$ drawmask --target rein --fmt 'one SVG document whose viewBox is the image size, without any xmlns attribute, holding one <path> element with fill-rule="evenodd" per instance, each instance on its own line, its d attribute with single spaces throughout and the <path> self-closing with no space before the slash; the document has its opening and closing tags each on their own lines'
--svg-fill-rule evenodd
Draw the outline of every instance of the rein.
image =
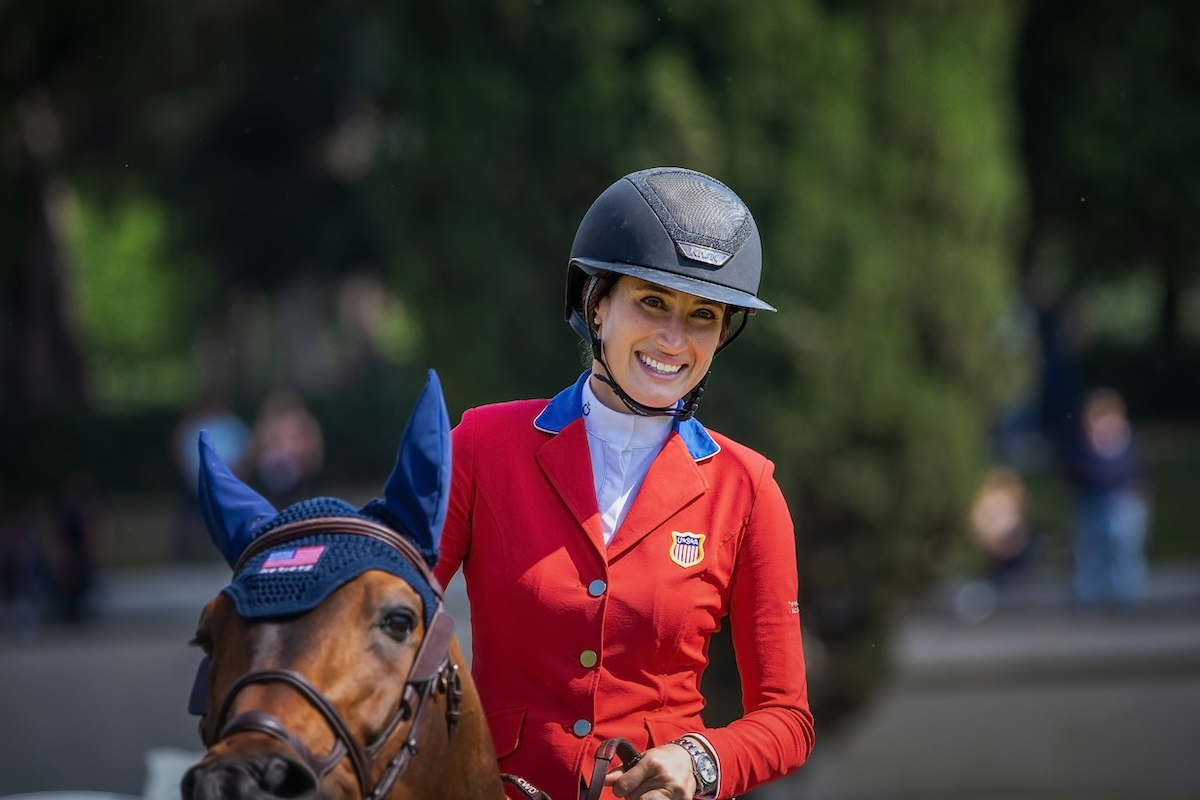
<svg viewBox="0 0 1200 800">
<path fill-rule="evenodd" d="M 225 698 L 211 730 L 220 731 L 213 738 L 202 720 L 201 732 L 207 748 L 239 732 L 256 732 L 271 736 L 291 748 L 321 779 L 348 756 L 356 776 L 363 800 L 384 800 L 418 753 L 418 739 L 428 718 L 434 694 L 447 694 L 446 720 L 451 738 L 458 722 L 462 697 L 462 680 L 457 666 L 449 660 L 449 647 L 454 631 L 454 621 L 443 609 L 442 588 L 415 547 L 395 531 L 362 519 L 349 517 L 322 517 L 281 526 L 255 539 L 241 556 L 234 570 L 235 576 L 251 558 L 265 550 L 317 532 L 333 531 L 367 536 L 388 544 L 409 562 L 431 586 L 437 598 L 437 606 L 407 676 L 399 709 L 374 741 L 364 745 L 355 738 L 339 710 L 301 674 L 287 669 L 269 669 L 249 672 L 237 680 Z M 319 712 L 335 735 L 335 745 L 327 755 L 318 758 L 273 715 L 260 711 L 247 711 L 225 721 L 239 692 L 250 684 L 283 683 L 293 688 Z M 372 787 L 371 779 L 383 751 L 403 722 L 412 719 L 406 738 Z"/>
<path fill-rule="evenodd" d="M 613 758 L 619 756 L 623 769 L 628 770 L 635 766 L 641 759 L 642 755 L 630 741 L 624 738 L 614 738 L 603 741 L 596 752 L 591 782 L 580 795 L 580 800 L 598 800 Z M 552 800 L 547 794 L 521 777 L 509 774 L 501 774 L 501 780 L 519 790 L 527 800 Z"/>
</svg>

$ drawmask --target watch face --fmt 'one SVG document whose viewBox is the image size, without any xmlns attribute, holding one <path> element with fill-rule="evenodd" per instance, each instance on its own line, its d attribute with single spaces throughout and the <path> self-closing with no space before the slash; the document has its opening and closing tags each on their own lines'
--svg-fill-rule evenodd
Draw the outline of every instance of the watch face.
<svg viewBox="0 0 1200 800">
<path fill-rule="evenodd" d="M 698 787 L 701 791 L 712 790 L 715 786 L 718 776 L 716 765 L 712 758 L 698 745 L 687 739 L 679 739 L 674 742 L 682 747 L 691 755 L 698 779 L 702 785 Z"/>
</svg>

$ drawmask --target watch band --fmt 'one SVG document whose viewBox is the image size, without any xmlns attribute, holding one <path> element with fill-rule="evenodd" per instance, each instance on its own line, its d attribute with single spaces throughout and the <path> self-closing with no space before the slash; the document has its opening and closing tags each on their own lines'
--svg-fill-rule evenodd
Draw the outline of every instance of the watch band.
<svg viewBox="0 0 1200 800">
<path fill-rule="evenodd" d="M 692 757 L 693 769 L 697 787 L 695 795 L 697 798 L 714 797 L 717 788 L 718 776 L 716 763 L 706 750 L 692 739 L 685 736 L 672 741 L 681 747 Z"/>
</svg>

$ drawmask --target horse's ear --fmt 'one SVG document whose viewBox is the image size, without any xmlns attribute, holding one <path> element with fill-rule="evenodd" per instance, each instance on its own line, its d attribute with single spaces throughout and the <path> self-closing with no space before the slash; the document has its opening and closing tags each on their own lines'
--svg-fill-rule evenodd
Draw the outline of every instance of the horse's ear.
<svg viewBox="0 0 1200 800">
<path fill-rule="evenodd" d="M 426 554 L 436 557 L 448 506 L 451 474 L 451 452 L 450 425 L 439 379 L 435 371 L 430 370 L 424 387 L 411 414 L 400 443 L 395 466 L 384 487 L 384 506 L 402 522 L 404 533 Z"/>
<path fill-rule="evenodd" d="M 255 535 L 255 529 L 279 513 L 272 504 L 236 477 L 216 452 L 206 431 L 200 431 L 199 448 L 198 498 L 205 524 L 214 543 L 232 568 Z"/>
</svg>

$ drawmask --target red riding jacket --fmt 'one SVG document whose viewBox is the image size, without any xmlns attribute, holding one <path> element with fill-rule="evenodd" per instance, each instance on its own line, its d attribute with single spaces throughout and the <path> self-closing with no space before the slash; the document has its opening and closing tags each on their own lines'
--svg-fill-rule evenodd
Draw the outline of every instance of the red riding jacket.
<svg viewBox="0 0 1200 800">
<path fill-rule="evenodd" d="M 678 423 L 648 473 L 610 547 L 604 546 L 581 407 L 581 380 L 550 401 L 520 401 L 470 409 L 453 432 L 453 474 L 450 507 L 435 573 L 445 586 L 462 563 L 471 606 L 473 672 L 503 771 L 524 777 L 557 800 L 576 800 L 601 740 L 624 736 L 641 750 L 692 732 L 702 733 L 716 750 L 722 771 L 718 797 L 728 798 L 791 772 L 807 758 L 813 743 L 798 615 L 796 558 L 792 523 L 768 459 L 692 421 Z M 705 703 L 699 689 L 711 635 L 728 614 L 740 673 L 745 716 L 722 728 L 706 728 L 700 716 Z"/>
</svg>

